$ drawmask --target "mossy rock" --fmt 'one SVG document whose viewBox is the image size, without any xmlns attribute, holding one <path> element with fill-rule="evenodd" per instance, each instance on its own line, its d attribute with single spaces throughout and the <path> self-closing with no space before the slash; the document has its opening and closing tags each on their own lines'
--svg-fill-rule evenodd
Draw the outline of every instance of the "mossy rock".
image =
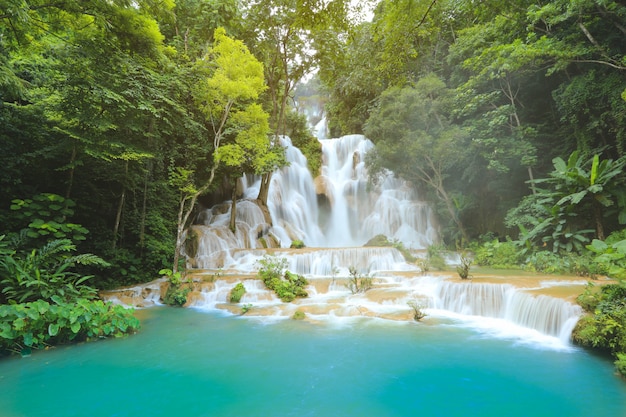
<svg viewBox="0 0 626 417">
<path fill-rule="evenodd" d="M 379 234 L 370 239 L 364 246 L 368 247 L 369 246 L 381 246 L 385 247 L 393 245 L 385 235 L 381 234 Z"/>
<path fill-rule="evenodd" d="M 239 303 L 241 299 L 241 298 L 245 293 L 246 291 L 244 286 L 241 282 L 237 284 L 236 284 L 234 288 L 231 290 L 229 299 L 231 303 Z"/>
<path fill-rule="evenodd" d="M 306 318 L 306 314 L 302 311 L 300 310 L 296 310 L 298 311 L 295 311 L 292 317 L 293 320 L 303 320 Z"/>
</svg>

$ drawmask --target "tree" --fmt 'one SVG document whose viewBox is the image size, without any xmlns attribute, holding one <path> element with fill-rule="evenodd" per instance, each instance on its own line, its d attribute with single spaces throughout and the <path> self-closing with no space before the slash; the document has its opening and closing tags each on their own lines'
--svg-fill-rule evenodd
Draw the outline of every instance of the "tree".
<svg viewBox="0 0 626 417">
<path fill-rule="evenodd" d="M 365 133 L 376 145 L 376 149 L 369 153 L 367 162 L 373 176 L 386 168 L 416 185 L 423 185 L 432 191 L 443 205 L 447 217 L 456 227 L 463 241 L 468 242 L 468 235 L 459 213 L 463 208 L 464 198 L 459 189 L 452 193 L 449 184 L 450 178 L 462 172 L 466 134 L 462 129 L 449 123 L 443 105 L 449 92 L 442 81 L 433 75 L 421 79 L 414 87 L 388 89 L 381 96 L 377 107 L 373 112 L 366 125 Z"/>
<path fill-rule="evenodd" d="M 250 40 L 252 49 L 265 66 L 265 75 L 268 88 L 270 111 L 270 126 L 275 133 L 274 145 L 278 146 L 278 136 L 285 133 L 289 101 L 298 82 L 306 75 L 313 71 L 317 63 L 316 40 L 325 39 L 329 31 L 343 31 L 348 25 L 348 3 L 342 0 L 321 1 L 317 0 L 260 0 L 255 2 L 250 2 L 245 14 L 249 32 L 246 38 Z M 266 205 L 271 176 L 271 171 L 262 176 L 261 185 L 258 198 L 262 204 Z"/>
<path fill-rule="evenodd" d="M 228 37 L 223 28 L 217 28 L 214 34 L 214 46 L 204 60 L 198 63 L 200 72 L 209 75 L 200 82 L 195 92 L 195 98 L 213 134 L 213 163 L 207 178 L 198 182 L 198 173 L 178 166 L 170 172 L 171 184 L 176 186 L 180 192 L 177 224 L 176 245 L 172 270 L 176 273 L 189 219 L 194 209 L 197 198 L 211 187 L 217 170 L 222 160 L 234 163 L 241 160 L 241 147 L 231 143 L 224 151 L 220 149 L 225 141 L 233 141 L 232 136 L 239 137 L 241 142 L 253 143 L 267 133 L 267 127 L 254 123 L 263 118 L 259 106 L 251 107 L 265 88 L 262 65 L 249 51 L 243 42 Z"/>
</svg>

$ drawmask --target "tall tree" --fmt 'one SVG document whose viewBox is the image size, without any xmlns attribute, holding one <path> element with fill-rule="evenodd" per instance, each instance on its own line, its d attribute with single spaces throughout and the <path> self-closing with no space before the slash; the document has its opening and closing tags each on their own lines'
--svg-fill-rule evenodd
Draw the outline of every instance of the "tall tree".
<svg viewBox="0 0 626 417">
<path fill-rule="evenodd" d="M 446 116 L 445 103 L 450 93 L 443 82 L 435 76 L 423 77 L 414 87 L 399 88 L 395 87 L 387 90 L 381 96 L 378 105 L 366 125 L 365 133 L 376 144 L 376 148 L 368 154 L 367 162 L 373 176 L 383 169 L 388 169 L 405 179 L 430 190 L 444 207 L 445 216 L 453 227 L 460 233 L 457 237 L 453 232 L 448 235 L 466 244 L 469 237 L 460 215 L 466 197 L 458 190 L 450 188 L 450 180 L 461 173 L 464 161 L 467 134 L 457 126 L 450 124 Z"/>
<path fill-rule="evenodd" d="M 206 74 L 206 78 L 201 79 L 195 90 L 195 98 L 212 132 L 213 147 L 212 164 L 207 178 L 202 179 L 200 173 L 179 166 L 171 171 L 171 182 L 180 189 L 180 195 L 177 222 L 176 247 L 172 271 L 176 272 L 189 220 L 198 197 L 207 191 L 212 185 L 221 161 L 226 160 L 229 164 L 241 161 L 241 144 L 259 141 L 267 134 L 267 127 L 263 122 L 262 110 L 254 105 L 265 87 L 262 64 L 252 55 L 242 41 L 233 39 L 226 35 L 225 29 L 217 28 L 214 34 L 214 45 L 203 61 L 198 63 L 200 73 Z M 220 148 L 228 144 L 226 151 Z M 238 137 L 240 142 L 235 142 Z"/>
</svg>

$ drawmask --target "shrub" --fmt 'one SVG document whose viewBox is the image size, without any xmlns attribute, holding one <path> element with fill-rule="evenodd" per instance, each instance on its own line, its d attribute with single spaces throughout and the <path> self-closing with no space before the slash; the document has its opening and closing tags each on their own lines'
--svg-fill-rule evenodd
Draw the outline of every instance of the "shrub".
<svg viewBox="0 0 626 417">
<path fill-rule="evenodd" d="M 346 285 L 352 294 L 363 293 L 367 291 L 372 288 L 373 284 L 373 278 L 358 273 L 355 267 L 350 266 L 349 269 L 350 276 Z"/>
<path fill-rule="evenodd" d="M 411 254 L 411 253 L 404 245 L 401 241 L 397 240 L 391 241 L 383 234 L 379 234 L 374 237 L 367 242 L 364 246 L 394 247 L 396 249 L 401 253 L 407 262 L 414 262 L 418 259 Z"/>
<path fill-rule="evenodd" d="M 108 266 L 108 263 L 97 256 L 90 254 L 69 255 L 77 249 L 69 239 L 61 239 L 50 241 L 39 249 L 34 249 L 26 255 L 20 255 L 10 249 L 1 236 L 0 241 L 0 283 L 2 287 L 1 301 L 20 303 L 29 302 L 42 299 L 48 301 L 52 301 L 54 297 L 58 297 L 64 301 L 69 302 L 76 298 L 94 299 L 97 291 L 86 283 L 92 276 L 84 276 L 71 270 L 78 265 L 91 265 Z"/>
<path fill-rule="evenodd" d="M 430 268 L 433 268 L 438 270 L 442 270 L 446 268 L 446 262 L 444 257 L 444 253 L 447 249 L 442 245 L 430 245 L 427 249 L 427 254 L 428 264 Z"/>
<path fill-rule="evenodd" d="M 578 297 L 578 301 L 587 312 L 591 310 L 592 314 L 585 316 L 579 320 L 572 334 L 572 338 L 575 343 L 609 352 L 617 358 L 616 365 L 623 375 L 626 363 L 624 356 L 626 352 L 626 287 L 623 283 L 602 286 L 599 290 L 591 283 L 582 295 Z"/>
<path fill-rule="evenodd" d="M 617 355 L 617 359 L 615 362 L 616 369 L 617 369 L 619 373 L 625 377 L 626 377 L 626 353 L 618 353 Z"/>
<path fill-rule="evenodd" d="M 297 297 L 307 297 L 308 294 L 304 288 L 308 283 L 306 279 L 300 275 L 286 271 L 287 261 L 285 258 L 277 258 L 266 256 L 257 262 L 261 265 L 258 274 L 268 289 L 273 290 L 280 299 L 284 302 L 291 302 Z"/>
<path fill-rule="evenodd" d="M 415 321 L 419 321 L 427 315 L 422 311 L 424 307 L 415 300 L 410 300 L 410 301 L 406 303 L 410 306 L 414 313 L 414 319 Z"/>
<path fill-rule="evenodd" d="M 230 302 L 233 303 L 239 303 L 239 302 L 246 291 L 244 286 L 241 282 L 235 285 L 235 287 L 231 290 L 230 295 Z"/>
<path fill-rule="evenodd" d="M 106 337 L 119 337 L 125 334 L 134 332 L 139 329 L 139 320 L 133 316 L 133 310 L 99 300 L 76 299 L 71 303 L 64 303 L 60 298 L 56 297 L 52 304 L 42 300 L 20 304 L 0 305 L 0 351 L 20 352 L 27 353 L 32 348 L 39 349 L 51 344 L 57 344 Z"/>
<path fill-rule="evenodd" d="M 598 273 L 604 274 L 612 278 L 619 279 L 626 279 L 626 239 L 621 240 L 617 240 L 616 236 L 621 236 L 621 232 L 611 235 L 604 241 L 595 239 L 587 247 L 594 255 L 593 263 Z"/>
<path fill-rule="evenodd" d="M 291 242 L 290 248 L 301 249 L 299 248 L 304 248 L 305 246 L 304 242 L 301 240 L 295 240 Z"/>
<path fill-rule="evenodd" d="M 168 278 L 169 284 L 166 293 L 162 298 L 163 304 L 174 306 L 183 306 L 187 301 L 187 296 L 191 289 L 192 282 L 190 278 L 186 283 L 182 283 L 183 276 L 180 271 L 174 272 L 170 269 L 161 269 L 159 273 L 164 275 Z"/>
<path fill-rule="evenodd" d="M 475 255 L 474 259 L 477 264 L 481 266 L 491 266 L 491 267 L 504 269 L 515 268 L 521 261 L 518 248 L 512 241 L 508 240 L 504 242 L 500 242 L 497 238 L 484 243 L 475 250 Z"/>
<path fill-rule="evenodd" d="M 464 255 L 462 255 L 460 261 L 461 259 L 461 265 L 456 267 L 457 271 L 457 272 L 461 279 L 469 279 L 470 277 L 469 271 L 471 266 L 472 260 Z"/>
</svg>

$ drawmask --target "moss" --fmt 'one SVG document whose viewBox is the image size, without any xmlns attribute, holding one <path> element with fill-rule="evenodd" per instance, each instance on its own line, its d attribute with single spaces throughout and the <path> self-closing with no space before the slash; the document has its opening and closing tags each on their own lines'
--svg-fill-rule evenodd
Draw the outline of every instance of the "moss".
<svg viewBox="0 0 626 417">
<path fill-rule="evenodd" d="M 298 310 L 296 311 L 295 311 L 292 317 L 293 320 L 304 320 L 306 316 L 306 315 L 303 311 L 299 310 Z"/>
<path fill-rule="evenodd" d="M 231 303 L 239 303 L 239 302 L 246 291 L 244 285 L 240 282 L 231 290 L 229 299 Z"/>
</svg>

